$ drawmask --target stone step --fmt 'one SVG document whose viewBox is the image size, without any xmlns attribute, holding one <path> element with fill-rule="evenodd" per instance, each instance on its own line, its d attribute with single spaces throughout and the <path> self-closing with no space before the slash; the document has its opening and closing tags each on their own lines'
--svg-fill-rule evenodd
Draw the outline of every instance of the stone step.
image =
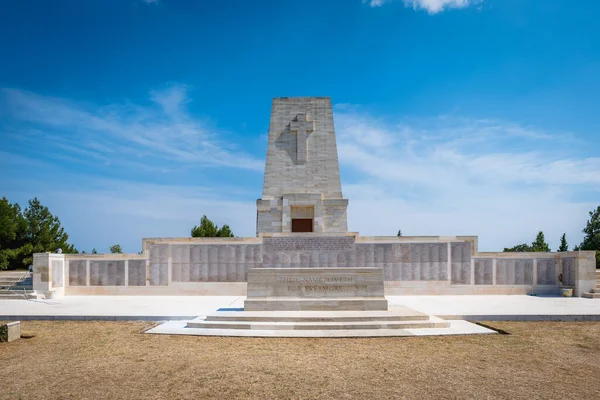
<svg viewBox="0 0 600 400">
<path fill-rule="evenodd" d="M 362 330 L 383 329 L 404 329 L 427 328 L 445 328 L 450 326 L 449 322 L 443 321 L 420 320 L 414 321 L 370 321 L 348 322 L 252 322 L 230 321 L 198 321 L 194 320 L 187 323 L 187 328 L 220 329 L 260 330 L 347 330 L 358 329 Z"/>
<path fill-rule="evenodd" d="M 588 292 L 583 294 L 582 297 L 586 298 L 595 299 L 600 299 L 600 293 L 596 293 Z"/>
<path fill-rule="evenodd" d="M 269 312 L 247 311 L 220 312 L 206 317 L 206 321 L 227 321 L 250 322 L 357 322 L 380 321 L 420 321 L 429 320 L 429 316 L 413 310 L 401 308 L 403 309 L 388 311 L 372 311 L 368 312 L 354 311 L 315 311 L 311 312 L 301 311 L 291 311 Z"/>
<path fill-rule="evenodd" d="M 0 281 L 0 286 L 32 286 L 32 282 L 14 281 Z"/>
<path fill-rule="evenodd" d="M 283 298 L 247 298 L 244 303 L 245 310 L 252 311 L 324 311 L 328 310 L 345 311 L 365 311 L 386 310 L 388 306 L 387 300 L 382 297 L 376 297 L 372 298 L 291 298 L 287 299 Z"/>
<path fill-rule="evenodd" d="M 4 293 L 0 292 L 0 301 L 2 300 L 6 300 L 21 299 L 19 300 L 28 299 L 34 299 L 36 298 L 35 294 L 31 292 L 23 293 L 16 292 Z"/>
</svg>

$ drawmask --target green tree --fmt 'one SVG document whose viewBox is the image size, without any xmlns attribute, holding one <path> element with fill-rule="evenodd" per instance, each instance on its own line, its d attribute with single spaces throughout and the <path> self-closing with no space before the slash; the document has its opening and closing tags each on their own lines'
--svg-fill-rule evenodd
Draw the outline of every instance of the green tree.
<svg viewBox="0 0 600 400">
<path fill-rule="evenodd" d="M 123 252 L 121 246 L 118 244 L 117 244 L 110 246 L 110 248 L 109 249 L 111 254 L 122 254 Z"/>
<path fill-rule="evenodd" d="M 596 250 L 596 267 L 600 269 L 600 206 L 598 206 L 596 210 L 589 211 L 590 218 L 587 222 L 586 226 L 582 231 L 585 235 L 583 241 L 580 246 L 579 246 L 581 250 Z"/>
<path fill-rule="evenodd" d="M 91 252 L 91 254 L 98 254 L 96 249 L 94 247 Z"/>
<path fill-rule="evenodd" d="M 27 228 L 26 235 L 27 243 L 25 246 L 27 249 L 27 255 L 23 260 L 24 265 L 29 265 L 33 263 L 33 253 L 50 252 L 55 252 L 60 248 L 63 253 L 77 253 L 75 247 L 67 242 L 68 236 L 61 224 L 59 218 L 51 214 L 48 207 L 42 205 L 38 199 L 34 198 L 28 202 L 28 206 L 24 211 L 23 215 L 27 221 Z"/>
<path fill-rule="evenodd" d="M 402 237 L 402 232 L 400 229 L 397 234 L 397 237 Z"/>
<path fill-rule="evenodd" d="M 191 231 L 191 237 L 216 237 L 218 232 L 218 227 L 210 220 L 204 214 L 200 222 L 200 226 L 195 226 Z"/>
<path fill-rule="evenodd" d="M 11 267 L 23 266 L 22 259 L 24 258 L 23 247 L 26 242 L 26 238 L 27 222 L 23 216 L 19 205 L 10 203 L 4 196 L 0 201 L 0 270 L 7 269 Z"/>
<path fill-rule="evenodd" d="M 67 242 L 68 237 L 58 218 L 50 213 L 47 207 L 43 206 L 37 198 L 29 200 L 27 208 L 22 212 L 18 204 L 12 204 L 4 197 L 0 202 L 0 269 L 26 267 L 33 263 L 33 253 L 48 252 L 55 252 L 60 248 L 63 253 L 77 253 L 75 247 Z"/>
<path fill-rule="evenodd" d="M 220 228 L 214 223 L 204 215 L 203 215 L 200 222 L 200 226 L 194 226 L 191 232 L 191 237 L 235 237 L 231 230 L 229 226 L 225 224 Z"/>
<path fill-rule="evenodd" d="M 229 226 L 225 224 L 218 230 L 217 235 L 219 237 L 234 237 L 234 235 L 231 230 Z"/>
<path fill-rule="evenodd" d="M 533 251 L 531 246 L 527 244 L 523 243 L 510 248 L 504 248 L 503 252 L 531 252 Z"/>
<path fill-rule="evenodd" d="M 568 244 L 566 239 L 566 235 L 564 232 L 560 240 L 560 245 L 558 250 L 556 251 L 561 252 L 567 252 L 568 250 Z"/>
<path fill-rule="evenodd" d="M 524 243 L 508 248 L 504 248 L 504 252 L 549 252 L 550 250 L 549 246 L 545 241 L 544 235 L 542 231 L 540 231 L 537 236 L 534 242 L 530 245 Z"/>
<path fill-rule="evenodd" d="M 549 252 L 551 251 L 548 245 L 545 241 L 545 239 L 544 235 L 542 231 L 540 231 L 531 246 L 533 252 Z"/>
</svg>

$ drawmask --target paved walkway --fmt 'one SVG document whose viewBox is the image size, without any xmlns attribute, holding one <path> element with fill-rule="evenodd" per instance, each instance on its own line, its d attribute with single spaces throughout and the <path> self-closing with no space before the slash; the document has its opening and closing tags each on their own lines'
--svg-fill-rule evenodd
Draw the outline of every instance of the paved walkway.
<svg viewBox="0 0 600 400">
<path fill-rule="evenodd" d="M 223 308 L 243 308 L 244 297 L 234 296 L 69 296 L 58 299 L 44 300 L 0 300 L 0 319 L 11 320 L 46 319 L 111 320 L 184 320 L 206 315 Z M 402 305 L 430 315 L 434 315 L 446 319 L 466 319 L 471 321 L 490 320 L 600 320 L 600 299 L 565 298 L 555 297 L 539 297 L 516 295 L 499 296 L 387 296 L 391 307 Z"/>
</svg>

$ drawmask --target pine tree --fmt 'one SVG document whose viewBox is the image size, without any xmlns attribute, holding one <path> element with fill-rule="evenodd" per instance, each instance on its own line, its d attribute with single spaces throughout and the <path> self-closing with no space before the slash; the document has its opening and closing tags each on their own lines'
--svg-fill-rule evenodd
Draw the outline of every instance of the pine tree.
<svg viewBox="0 0 600 400">
<path fill-rule="evenodd" d="M 566 239 L 566 235 L 564 232 L 560 240 L 560 245 L 558 250 L 556 251 L 561 252 L 567 252 L 568 250 L 568 245 Z"/>
<path fill-rule="evenodd" d="M 520 244 L 510 248 L 504 248 L 503 252 L 531 252 L 533 251 L 532 247 L 527 244 L 523 243 L 525 244 Z"/>
<path fill-rule="evenodd" d="M 15 267 L 24 266 L 22 262 L 24 256 L 23 247 L 26 243 L 27 222 L 23 216 L 19 204 L 11 204 L 4 196 L 0 201 L 0 270 L 7 269 L 11 267 Z"/>
<path fill-rule="evenodd" d="M 216 237 L 218 232 L 218 227 L 210 220 L 204 214 L 200 222 L 200 226 L 195 226 L 191 231 L 191 237 Z"/>
<path fill-rule="evenodd" d="M 11 204 L 5 197 L 0 202 L 0 269 L 26 267 L 33 263 L 33 253 L 56 252 L 59 248 L 64 253 L 77 253 L 75 247 L 67 242 L 68 237 L 58 218 L 50 213 L 49 209 L 41 204 L 37 198 L 30 200 L 26 209 L 22 211 L 18 204 Z"/>
<path fill-rule="evenodd" d="M 531 246 L 533 252 L 550 252 L 550 249 L 548 245 L 545 241 L 544 235 L 542 231 L 540 231 Z"/>
<path fill-rule="evenodd" d="M 218 230 L 217 235 L 219 237 L 234 237 L 234 236 L 229 226 L 225 224 Z"/>
<path fill-rule="evenodd" d="M 600 269 L 600 206 L 598 206 L 597 209 L 589 212 L 590 218 L 587 222 L 585 227 L 582 232 L 585 234 L 583 241 L 580 246 L 579 246 L 581 250 L 596 250 L 596 267 Z"/>
</svg>

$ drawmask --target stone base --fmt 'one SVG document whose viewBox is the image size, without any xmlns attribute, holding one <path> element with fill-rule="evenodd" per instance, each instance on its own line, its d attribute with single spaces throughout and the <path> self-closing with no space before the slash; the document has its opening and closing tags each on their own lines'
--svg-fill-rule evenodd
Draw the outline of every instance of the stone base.
<svg viewBox="0 0 600 400">
<path fill-rule="evenodd" d="M 205 318 L 198 318 L 187 323 L 186 328 L 194 330 L 194 334 L 221 336 L 246 336 L 325 337 L 381 336 L 397 336 L 409 329 L 449 328 L 448 322 L 436 317 L 432 317 L 406 307 L 400 307 L 391 311 L 240 311 L 236 312 L 224 311 L 209 315 Z"/>
<path fill-rule="evenodd" d="M 20 338 L 21 334 L 20 325 L 20 321 L 12 322 L 0 325 L 0 342 L 8 342 L 13 341 Z"/>
<path fill-rule="evenodd" d="M 256 268 L 248 271 L 247 297 L 244 307 L 246 311 L 360 311 L 387 310 L 388 304 L 384 296 L 384 289 L 383 272 L 381 268 Z"/>
<path fill-rule="evenodd" d="M 263 298 L 259 298 L 245 299 L 244 306 L 245 311 L 376 311 L 374 310 L 384 311 L 388 309 L 388 301 L 383 297 L 379 298 L 360 298 L 354 299 L 350 298 L 338 299 L 334 298 L 320 299 L 313 298 L 301 299 L 287 299 L 279 298 L 275 299 Z"/>
</svg>

